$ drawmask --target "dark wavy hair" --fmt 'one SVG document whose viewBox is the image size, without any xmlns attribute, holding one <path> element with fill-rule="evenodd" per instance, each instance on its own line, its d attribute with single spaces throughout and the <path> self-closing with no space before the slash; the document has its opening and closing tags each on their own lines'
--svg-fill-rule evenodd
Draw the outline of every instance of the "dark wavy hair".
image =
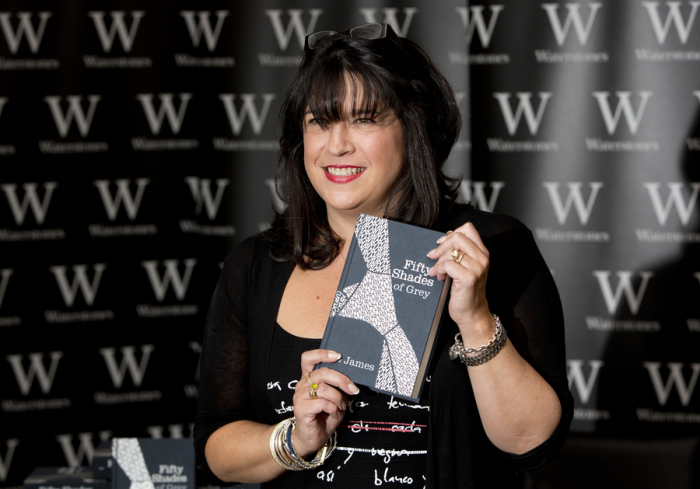
<svg viewBox="0 0 700 489">
<path fill-rule="evenodd" d="M 325 204 L 313 187 L 306 173 L 304 163 L 303 124 L 305 114 L 309 108 L 315 117 L 333 122 L 342 120 L 345 97 L 353 96 L 353 112 L 376 114 L 391 108 L 402 125 L 403 139 L 404 169 L 394 187 L 385 211 L 385 218 L 429 228 L 435 226 L 446 207 L 456 199 L 458 182 L 444 175 L 442 168 L 461 130 L 460 112 L 452 87 L 423 50 L 415 42 L 397 37 L 393 32 L 391 37 L 370 40 L 339 34 L 320 39 L 315 49 L 307 51 L 282 105 L 280 118 L 281 128 L 280 148 L 276 176 L 277 191 L 288 206 L 283 212 L 277 214 L 267 235 L 271 240 L 271 255 L 278 261 L 294 260 L 302 269 L 323 269 L 340 253 L 342 242 L 329 226 Z M 287 195 L 280 193 L 280 181 L 286 181 Z M 353 94 L 346 93 L 349 79 Z M 361 91 L 362 99 L 355 97 Z"/>
</svg>

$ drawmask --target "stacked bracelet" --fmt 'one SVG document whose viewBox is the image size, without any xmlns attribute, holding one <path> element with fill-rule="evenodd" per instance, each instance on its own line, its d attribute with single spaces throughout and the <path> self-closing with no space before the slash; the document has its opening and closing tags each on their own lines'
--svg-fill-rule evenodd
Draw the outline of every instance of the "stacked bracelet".
<svg viewBox="0 0 700 489">
<path fill-rule="evenodd" d="M 461 333 L 457 333 L 455 337 L 455 344 L 449 349 L 449 356 L 451 360 L 459 359 L 468 366 L 477 366 L 482 364 L 493 358 L 505 345 L 507 336 L 506 331 L 503 327 L 499 317 L 493 313 L 496 325 L 496 330 L 492 338 L 488 343 L 477 348 L 464 348 L 461 337 Z M 474 353 L 479 353 L 471 358 L 466 355 Z"/>
<path fill-rule="evenodd" d="M 295 429 L 295 416 L 283 421 L 276 425 L 270 438 L 270 449 L 273 459 L 281 466 L 287 470 L 297 471 L 316 468 L 323 464 L 328 457 L 332 454 L 337 445 L 337 434 L 335 431 L 324 445 L 318 451 L 314 459 L 310 461 L 305 460 L 297 454 L 294 448 L 292 438 L 292 434 Z"/>
</svg>

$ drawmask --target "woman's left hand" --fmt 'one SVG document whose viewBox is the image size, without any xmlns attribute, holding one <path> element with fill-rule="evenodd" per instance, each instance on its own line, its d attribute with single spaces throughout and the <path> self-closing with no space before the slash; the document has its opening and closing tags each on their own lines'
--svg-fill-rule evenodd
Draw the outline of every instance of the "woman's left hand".
<svg viewBox="0 0 700 489">
<path fill-rule="evenodd" d="M 489 252 L 483 243 L 479 234 L 473 224 L 467 223 L 437 240 L 439 246 L 428 253 L 428 258 L 437 259 L 436 263 L 428 274 L 442 281 L 448 276 L 452 277 L 451 296 L 448 308 L 450 316 L 460 328 L 466 345 L 472 342 L 465 336 L 474 336 L 474 340 L 479 340 L 480 336 L 493 334 L 493 321 L 486 297 L 486 285 L 489 266 Z M 488 331 L 472 331 L 472 327 L 480 324 L 486 327 Z M 454 249 L 457 254 L 456 258 L 451 254 Z"/>
</svg>

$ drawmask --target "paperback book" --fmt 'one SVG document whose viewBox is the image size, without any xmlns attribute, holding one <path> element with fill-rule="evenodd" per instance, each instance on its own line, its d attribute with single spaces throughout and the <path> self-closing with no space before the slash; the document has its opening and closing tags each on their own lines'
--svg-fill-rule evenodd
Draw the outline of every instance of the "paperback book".
<svg viewBox="0 0 700 489">
<path fill-rule="evenodd" d="M 343 355 L 339 362 L 321 365 L 343 372 L 356 384 L 367 386 L 374 390 L 417 402 L 420 398 L 450 285 L 450 279 L 441 282 L 427 274 L 436 261 L 427 258 L 427 252 L 436 247 L 436 242 L 444 233 L 361 214 L 358 219 L 322 342 L 321 348 L 337 351 Z"/>
</svg>

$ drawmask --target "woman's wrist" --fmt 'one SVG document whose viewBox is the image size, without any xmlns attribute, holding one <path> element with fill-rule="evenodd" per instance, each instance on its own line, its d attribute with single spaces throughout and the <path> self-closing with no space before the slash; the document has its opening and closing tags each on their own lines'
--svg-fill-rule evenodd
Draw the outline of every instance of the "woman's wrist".
<svg viewBox="0 0 700 489">
<path fill-rule="evenodd" d="M 491 339 L 496 331 L 496 324 L 493 316 L 488 310 L 486 313 L 475 315 L 470 321 L 465 321 L 463 325 L 458 324 L 459 329 L 461 334 L 462 340 L 466 348 L 475 348 L 485 344 Z"/>
</svg>

